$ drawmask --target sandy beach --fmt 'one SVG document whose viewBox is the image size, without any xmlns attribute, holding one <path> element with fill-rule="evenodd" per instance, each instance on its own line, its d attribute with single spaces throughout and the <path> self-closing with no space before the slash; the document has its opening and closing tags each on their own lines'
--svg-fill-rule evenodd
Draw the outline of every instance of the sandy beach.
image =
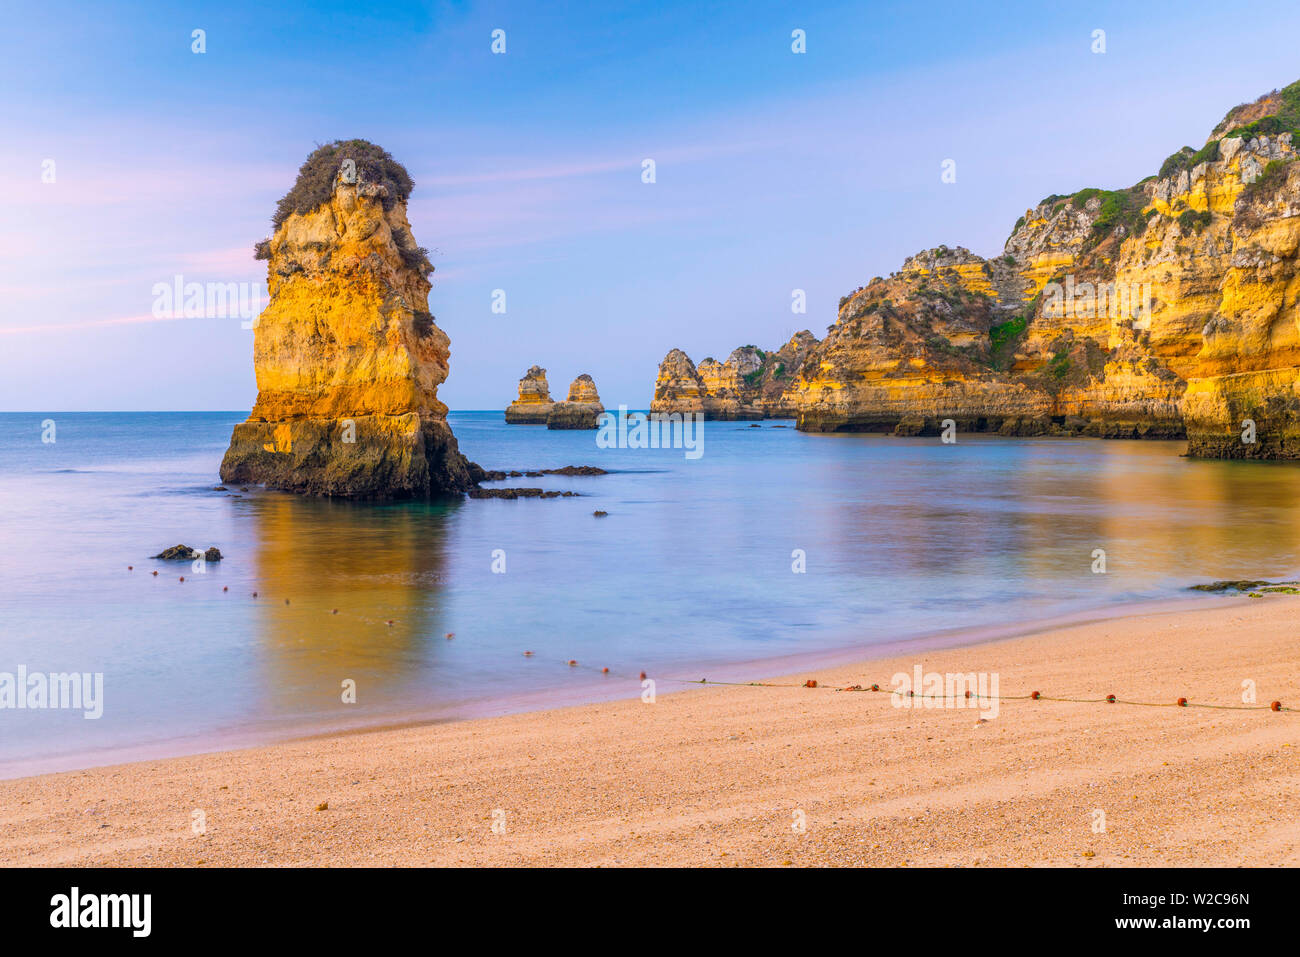
<svg viewBox="0 0 1300 957">
<path fill-rule="evenodd" d="M 1267 711 L 1271 700 L 1300 706 L 1300 647 L 1296 598 L 1224 599 L 1221 607 L 1119 618 L 970 647 L 936 650 L 772 679 L 789 687 L 689 687 L 659 681 L 655 701 L 627 700 L 509 716 L 311 739 L 265 747 L 0 781 L 0 862 L 6 865 L 327 866 L 379 865 L 600 866 L 989 866 L 1298 865 L 1300 857 L 1300 713 Z M 920 665 L 925 672 L 997 674 L 1000 694 L 1174 702 L 1241 706 L 1243 681 L 1254 681 L 1260 711 L 1025 700 L 1002 700 L 996 715 L 973 708 L 901 708 L 889 694 L 831 690 L 836 686 L 881 684 Z"/>
</svg>

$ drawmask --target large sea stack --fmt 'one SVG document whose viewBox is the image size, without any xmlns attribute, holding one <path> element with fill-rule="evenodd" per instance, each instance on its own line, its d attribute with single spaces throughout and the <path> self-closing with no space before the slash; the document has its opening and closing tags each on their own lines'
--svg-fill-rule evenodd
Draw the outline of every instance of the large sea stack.
<svg viewBox="0 0 1300 957">
<path fill-rule="evenodd" d="M 583 373 L 570 384 L 567 401 L 554 404 L 547 419 L 548 429 L 575 430 L 597 429 L 599 417 L 604 410 L 594 382 L 590 375 Z"/>
<path fill-rule="evenodd" d="M 261 483 L 271 488 L 351 498 L 409 498 L 465 491 L 481 472 L 460 453 L 436 390 L 448 375 L 449 338 L 435 323 L 427 302 L 433 268 L 413 237 L 405 208 L 413 184 L 405 169 L 375 144 L 353 139 L 318 147 L 303 164 L 293 190 L 281 200 L 273 220 L 275 235 L 257 246 L 258 258 L 267 259 L 270 301 L 254 327 L 254 360 L 259 396 L 248 420 L 236 426 L 219 474 L 226 483 Z"/>
<path fill-rule="evenodd" d="M 528 369 L 519 382 L 518 397 L 505 411 L 505 421 L 509 424 L 546 424 L 550 413 L 555 404 L 550 395 L 545 369 L 535 365 Z"/>
</svg>

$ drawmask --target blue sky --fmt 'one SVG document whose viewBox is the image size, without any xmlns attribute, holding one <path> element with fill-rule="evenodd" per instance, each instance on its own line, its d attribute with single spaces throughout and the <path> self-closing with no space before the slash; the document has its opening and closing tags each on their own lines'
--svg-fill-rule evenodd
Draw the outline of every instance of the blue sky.
<svg viewBox="0 0 1300 957">
<path fill-rule="evenodd" d="M 554 394 L 582 371 L 592 374 L 607 405 L 647 406 L 658 362 L 674 346 L 698 360 L 749 343 L 773 349 L 801 327 L 823 335 L 840 297 L 919 249 L 945 243 L 995 255 L 1023 209 L 1050 193 L 1133 184 L 1184 143 L 1199 146 L 1227 108 L 1300 78 L 1300 7 L 1292 3 L 1019 4 L 869 3 L 354 3 L 10 3 L 0 38 L 0 410 L 246 409 L 255 399 L 251 334 L 235 319 L 153 319 L 153 285 L 161 281 L 256 282 L 265 278 L 251 246 L 268 235 L 271 210 L 316 142 L 361 136 L 381 144 L 408 167 L 417 184 L 408 209 L 417 239 L 435 253 L 431 310 L 452 339 L 451 376 L 439 394 L 454 409 L 504 408 L 529 364 L 547 367 Z M 791 290 L 807 290 L 807 314 L 791 313 Z M 806 31 L 807 53 L 791 53 L 791 30 Z M 492 30 L 506 30 L 506 54 L 491 53 Z M 491 312 L 492 290 L 506 290 L 507 313 Z M 191 53 L 192 30 L 206 30 L 206 53 Z M 657 182 L 641 183 L 643 159 L 655 159 Z M 1106 30 L 1106 53 L 1092 53 L 1093 30 Z M 956 161 L 956 183 L 941 182 L 943 160 Z M 42 183 L 43 162 L 53 159 L 56 181 Z"/>
</svg>

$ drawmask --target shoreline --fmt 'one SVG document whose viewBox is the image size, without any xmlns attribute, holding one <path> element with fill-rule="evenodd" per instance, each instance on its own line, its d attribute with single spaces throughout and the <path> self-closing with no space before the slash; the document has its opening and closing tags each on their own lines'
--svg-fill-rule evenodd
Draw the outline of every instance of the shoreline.
<svg viewBox="0 0 1300 957">
<path fill-rule="evenodd" d="M 15 759 L 0 760 L 0 782 L 144 762 L 226 753 L 333 737 L 415 728 L 504 716 L 533 714 L 571 707 L 639 698 L 641 689 L 637 676 L 597 674 L 583 664 L 583 680 L 579 687 L 458 701 L 440 708 L 398 712 L 380 717 L 324 724 L 293 719 L 280 728 L 254 727 L 48 755 L 24 761 Z M 706 664 L 687 662 L 672 674 L 651 674 L 674 690 L 699 685 L 699 678 L 711 678 L 714 683 L 756 682 L 809 670 L 868 664 L 911 653 L 955 650 L 1048 633 L 1066 628 L 1141 615 L 1167 614 L 1224 607 L 1229 603 L 1252 602 L 1245 595 L 1192 593 L 1183 596 L 1132 599 L 1008 624 L 950 628 L 873 644 L 854 644 L 762 658 Z M 610 682 L 633 682 L 620 690 L 611 690 Z"/>
<path fill-rule="evenodd" d="M 327 735 L 256 747 L 0 781 L 0 812 L 12 836 L 0 856 L 3 865 L 662 865 L 1264 865 L 1300 863 L 1300 826 L 1291 810 L 1300 794 L 1300 715 L 1267 711 L 1269 700 L 1300 705 L 1300 649 L 1294 645 L 1290 596 L 1277 595 L 1063 626 L 1001 639 L 809 669 L 783 676 L 789 687 L 659 686 L 656 701 L 618 700 L 493 717 Z M 1003 702 L 995 715 L 968 708 L 894 708 L 889 694 L 850 694 L 827 687 L 883 682 L 918 665 L 927 671 L 1000 674 L 1000 694 L 1104 698 L 1172 705 L 1179 695 L 1200 703 L 1235 707 L 1243 680 L 1255 681 L 1262 710 L 1226 710 L 1021 700 Z M 1094 811 L 1103 811 L 1108 829 L 1094 832 Z M 203 813 L 204 833 L 192 830 L 195 811 Z M 824 687 L 797 687 L 811 677 Z"/>
</svg>

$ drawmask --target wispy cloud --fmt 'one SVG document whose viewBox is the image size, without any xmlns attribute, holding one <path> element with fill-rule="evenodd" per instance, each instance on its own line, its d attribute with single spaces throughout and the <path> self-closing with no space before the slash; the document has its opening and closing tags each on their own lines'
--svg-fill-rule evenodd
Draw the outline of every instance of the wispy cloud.
<svg viewBox="0 0 1300 957">
<path fill-rule="evenodd" d="M 75 330 L 176 321 L 186 317 L 180 316 L 170 316 L 158 317 L 151 314 L 141 314 L 132 316 L 98 319 L 77 320 L 16 327 L 0 327 L 0 335 L 38 334 L 43 335 Z"/>
</svg>

